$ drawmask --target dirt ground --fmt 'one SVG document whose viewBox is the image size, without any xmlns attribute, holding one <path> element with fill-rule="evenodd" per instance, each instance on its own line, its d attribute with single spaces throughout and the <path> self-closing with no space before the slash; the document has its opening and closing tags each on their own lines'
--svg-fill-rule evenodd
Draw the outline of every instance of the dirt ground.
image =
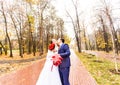
<svg viewBox="0 0 120 85">
<path fill-rule="evenodd" d="M 44 58 L 46 54 L 39 56 L 39 53 L 37 53 L 36 56 L 33 56 L 33 54 L 27 55 L 29 54 L 24 54 L 23 58 L 22 58 L 16 54 L 17 55 L 14 55 L 12 59 L 11 57 L 4 55 L 0 55 L 0 77 L 2 75 L 6 75 L 4 74 L 9 73 L 20 69 L 25 67 L 26 66 L 31 64 L 42 58 Z"/>
<path fill-rule="evenodd" d="M 101 51 L 94 51 L 86 50 L 88 51 L 83 51 L 83 52 L 94 55 L 98 57 L 101 57 L 109 60 L 114 62 L 114 58 L 116 57 L 118 63 L 119 62 L 120 64 L 120 54 L 115 56 L 113 52 L 105 53 L 107 52 Z"/>
</svg>

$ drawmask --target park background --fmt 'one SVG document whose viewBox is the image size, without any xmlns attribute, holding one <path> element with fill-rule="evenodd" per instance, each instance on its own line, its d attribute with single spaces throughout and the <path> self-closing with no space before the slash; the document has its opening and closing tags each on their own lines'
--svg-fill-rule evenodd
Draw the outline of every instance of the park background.
<svg viewBox="0 0 120 85">
<path fill-rule="evenodd" d="M 0 74 L 2 75 L 17 69 L 16 67 L 21 67 L 30 63 L 31 63 L 33 58 L 40 59 L 44 58 L 48 50 L 48 46 L 50 42 L 51 38 L 52 39 L 64 38 L 66 44 L 67 42 L 72 50 L 73 48 L 77 55 L 84 64 L 87 69 L 95 79 L 99 85 L 120 85 L 120 80 L 119 82 L 120 74 L 120 69 L 119 71 L 120 65 L 120 55 L 119 57 L 120 49 L 120 1 L 118 0 L 82 0 L 0 0 L 0 55 L 0 64 L 1 62 L 0 69 Z M 27 63 L 21 60 L 25 60 L 25 59 L 30 61 Z M 21 63 L 16 63 L 16 59 L 21 61 Z"/>
</svg>

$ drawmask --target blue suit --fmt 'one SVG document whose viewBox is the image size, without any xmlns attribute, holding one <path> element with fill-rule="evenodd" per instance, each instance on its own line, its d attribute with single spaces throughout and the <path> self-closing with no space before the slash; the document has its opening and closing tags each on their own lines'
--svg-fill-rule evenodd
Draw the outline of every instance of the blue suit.
<svg viewBox="0 0 120 85">
<path fill-rule="evenodd" d="M 68 45 L 66 44 L 62 44 L 59 50 L 58 51 L 58 55 L 59 53 L 62 58 L 63 58 L 62 62 L 59 67 L 59 71 L 62 84 L 63 85 L 70 85 L 69 81 L 69 77 L 70 65 L 71 65 L 70 60 L 70 56 L 69 58 L 70 54 L 70 50 Z"/>
</svg>

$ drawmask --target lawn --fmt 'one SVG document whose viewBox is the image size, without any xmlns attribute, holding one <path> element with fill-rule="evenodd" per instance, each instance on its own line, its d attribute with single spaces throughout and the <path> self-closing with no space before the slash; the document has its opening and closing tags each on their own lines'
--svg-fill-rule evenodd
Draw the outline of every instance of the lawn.
<svg viewBox="0 0 120 85">
<path fill-rule="evenodd" d="M 110 61 L 103 58 L 97 57 L 96 56 L 84 53 L 80 53 L 76 52 L 76 53 L 79 57 L 81 61 L 82 61 L 86 68 L 91 74 L 95 79 L 97 81 L 98 85 L 120 85 L 120 74 L 115 74 L 110 71 L 111 70 L 115 69 L 114 68 L 114 63 Z M 120 62 L 118 65 L 118 68 L 120 68 Z"/>
</svg>

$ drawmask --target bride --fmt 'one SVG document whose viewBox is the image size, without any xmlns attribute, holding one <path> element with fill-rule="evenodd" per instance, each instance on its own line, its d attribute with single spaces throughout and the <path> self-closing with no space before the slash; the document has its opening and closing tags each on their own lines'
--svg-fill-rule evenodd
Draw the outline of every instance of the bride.
<svg viewBox="0 0 120 85">
<path fill-rule="evenodd" d="M 57 54 L 57 51 L 55 51 L 59 49 L 58 48 L 56 44 L 56 40 L 54 39 L 52 39 L 50 46 L 49 44 L 49 49 L 47 54 L 46 61 L 42 70 L 41 74 L 40 74 L 37 82 L 36 85 L 62 85 L 61 82 L 58 69 L 58 66 L 54 66 L 53 63 L 52 59 L 51 61 L 53 55 Z"/>
</svg>

